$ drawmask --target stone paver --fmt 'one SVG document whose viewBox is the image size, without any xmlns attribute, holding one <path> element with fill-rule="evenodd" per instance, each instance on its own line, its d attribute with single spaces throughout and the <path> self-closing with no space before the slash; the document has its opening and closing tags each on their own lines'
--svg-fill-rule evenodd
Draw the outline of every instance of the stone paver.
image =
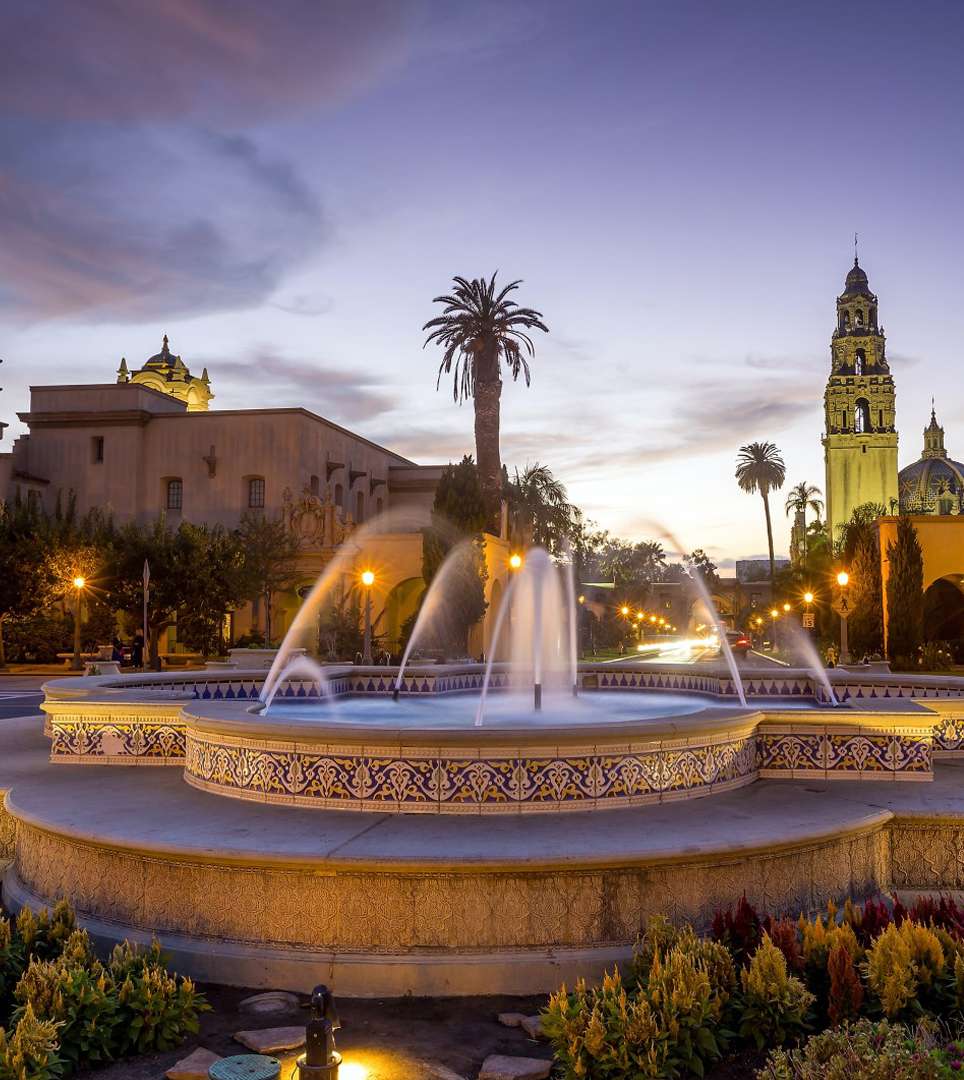
<svg viewBox="0 0 964 1080">
<path fill-rule="evenodd" d="M 533 1016 L 527 1016 L 523 1018 L 520 1024 L 521 1027 L 531 1039 L 538 1040 L 543 1038 L 542 1019 L 538 1014 Z"/>
<path fill-rule="evenodd" d="M 284 991 L 270 991 L 253 995 L 241 1001 L 238 1007 L 241 1012 L 257 1014 L 269 1014 L 289 1011 L 296 1008 L 300 1005 L 300 998 L 295 994 Z"/>
<path fill-rule="evenodd" d="M 500 1055 L 492 1055 L 484 1061 L 478 1080 L 546 1080 L 549 1076 L 552 1063 L 546 1060 Z"/>
<path fill-rule="evenodd" d="M 216 1062 L 222 1060 L 220 1056 L 202 1047 L 198 1047 L 189 1055 L 171 1067 L 165 1074 L 166 1080 L 208 1080 L 210 1066 Z"/>
<path fill-rule="evenodd" d="M 248 1030 L 237 1032 L 234 1036 L 235 1040 L 257 1053 L 271 1055 L 299 1048 L 305 1044 L 305 1026 L 288 1026 L 257 1030 Z"/>
<path fill-rule="evenodd" d="M 521 1027 L 523 1021 L 527 1019 L 527 1015 L 523 1013 L 511 1012 L 498 1014 L 498 1022 L 505 1026 L 512 1028 L 517 1028 Z"/>
</svg>

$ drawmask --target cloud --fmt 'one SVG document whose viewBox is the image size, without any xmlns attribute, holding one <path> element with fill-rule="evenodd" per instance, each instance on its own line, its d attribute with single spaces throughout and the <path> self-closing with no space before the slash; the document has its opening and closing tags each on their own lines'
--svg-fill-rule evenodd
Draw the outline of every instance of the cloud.
<svg viewBox="0 0 964 1080">
<path fill-rule="evenodd" d="M 347 371 L 319 360 L 284 357 L 267 348 L 254 349 L 246 359 L 213 358 L 191 359 L 192 369 L 206 363 L 220 407 L 229 407 L 237 401 L 237 407 L 252 407 L 251 386 L 256 381 L 260 405 L 267 400 L 302 403 L 306 408 L 336 422 L 350 424 L 370 420 L 392 409 L 396 403 L 393 397 L 377 386 L 366 383 L 364 376 L 355 371 Z"/>
<path fill-rule="evenodd" d="M 92 0 L 84 4 L 51 2 L 13 5 L 4 21 L 4 58 L 0 76 L 0 313 L 28 319 L 71 316 L 76 320 L 132 320 L 241 309 L 263 303 L 276 293 L 287 275 L 320 249 L 330 232 L 313 183 L 282 153 L 267 150 L 259 126 L 275 115 L 315 114 L 376 83 L 410 54 L 416 9 L 410 0 L 332 0 L 279 6 L 243 0 L 226 7 L 217 0 Z"/>
<path fill-rule="evenodd" d="M 370 84 L 405 57 L 417 8 L 405 0 L 327 0 L 323 3 L 264 3 L 260 0 L 234 0 L 229 6 L 215 0 L 96 0 L 12 4 L 4 13 L 4 62 L 0 69 L 0 101 L 8 113 L 45 119 L 101 122 L 136 122 L 205 117 L 236 123 L 241 117 L 260 116 L 275 110 L 340 100 Z"/>
</svg>

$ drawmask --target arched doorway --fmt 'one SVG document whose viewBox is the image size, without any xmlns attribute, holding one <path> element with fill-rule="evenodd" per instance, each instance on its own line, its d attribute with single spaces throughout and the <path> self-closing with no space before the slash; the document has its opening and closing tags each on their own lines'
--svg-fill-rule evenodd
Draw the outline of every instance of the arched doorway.
<svg viewBox="0 0 964 1080">
<path fill-rule="evenodd" d="M 964 575 L 952 575 L 935 580 L 924 592 L 924 631 L 925 639 L 931 641 L 948 641 L 954 645 L 955 656 L 964 655 Z"/>
</svg>

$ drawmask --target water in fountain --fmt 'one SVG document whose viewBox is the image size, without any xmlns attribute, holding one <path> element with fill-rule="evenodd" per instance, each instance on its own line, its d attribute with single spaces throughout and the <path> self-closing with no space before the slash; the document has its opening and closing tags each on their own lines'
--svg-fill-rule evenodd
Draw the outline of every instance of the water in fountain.
<svg viewBox="0 0 964 1080">
<path fill-rule="evenodd" d="M 566 628 L 572 613 L 563 601 L 563 589 L 558 571 L 547 552 L 538 547 L 527 552 L 524 565 L 510 584 L 498 614 L 489 652 L 475 724 L 480 727 L 483 722 L 494 657 L 498 651 L 508 617 L 509 623 L 509 652 L 510 684 L 531 686 L 533 706 L 537 712 L 541 709 L 544 695 L 564 691 L 568 697 L 575 682 L 575 672 Z"/>
<path fill-rule="evenodd" d="M 835 694 L 828 673 L 821 660 L 809 633 L 792 618 L 792 616 L 780 621 L 785 633 L 789 634 L 794 651 L 803 656 L 805 662 L 804 666 L 808 669 L 823 688 L 826 700 L 834 707 L 840 707 L 840 703 Z"/>
<path fill-rule="evenodd" d="M 394 696 L 396 700 L 402 688 L 404 672 L 410 657 L 417 643 L 428 633 L 445 634 L 445 593 L 450 581 L 454 578 L 464 558 L 471 552 L 475 545 L 475 540 L 470 538 L 459 543 L 449 552 L 433 579 L 427 590 L 414 626 L 402 658 L 395 684 Z"/>
<path fill-rule="evenodd" d="M 575 562 L 571 548 L 567 543 L 567 562 L 564 569 L 564 578 L 566 586 L 566 597 L 568 605 L 568 615 L 570 667 L 572 675 L 572 693 L 575 697 L 578 693 L 578 644 L 580 612 L 576 597 Z"/>
<path fill-rule="evenodd" d="M 294 679 L 306 679 L 318 684 L 321 699 L 327 701 L 334 702 L 328 678 L 322 666 L 312 658 L 304 655 L 299 655 L 290 660 L 281 671 L 264 700 L 265 710 L 269 709 L 273 700 L 284 684 Z"/>
<path fill-rule="evenodd" d="M 722 623 L 709 591 L 699 571 L 695 565 L 690 564 L 687 569 L 700 597 L 711 616 L 718 634 L 724 656 L 741 705 L 745 707 L 747 702 L 739 668 L 726 634 L 726 628 Z M 682 554 L 686 549 L 681 546 L 675 536 L 668 530 L 654 522 L 649 523 L 658 531 L 660 537 L 667 540 Z"/>
</svg>

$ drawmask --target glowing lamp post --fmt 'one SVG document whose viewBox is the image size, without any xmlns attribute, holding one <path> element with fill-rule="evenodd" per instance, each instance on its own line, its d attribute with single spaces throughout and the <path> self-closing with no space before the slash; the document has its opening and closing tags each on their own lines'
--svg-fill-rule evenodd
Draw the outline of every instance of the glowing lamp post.
<svg viewBox="0 0 964 1080">
<path fill-rule="evenodd" d="M 370 666 L 373 662 L 372 652 L 371 589 L 375 580 L 375 574 L 370 570 L 365 570 L 360 577 L 361 583 L 365 590 L 364 621 L 363 656 L 363 663 Z"/>
<path fill-rule="evenodd" d="M 836 577 L 838 592 L 834 605 L 834 609 L 840 618 L 840 664 L 847 664 L 851 662 L 848 637 L 849 599 L 847 591 L 850 581 L 849 573 L 845 570 L 841 570 Z"/>
<path fill-rule="evenodd" d="M 72 582 L 75 592 L 74 635 L 72 665 L 72 670 L 79 671 L 83 668 L 81 652 L 81 634 L 82 600 L 83 591 L 86 585 L 86 580 L 83 576 L 79 575 L 73 578 Z"/>
<path fill-rule="evenodd" d="M 513 553 L 509 558 L 508 563 L 511 570 L 518 570 L 521 568 L 523 560 L 521 555 L 517 553 Z"/>
</svg>

